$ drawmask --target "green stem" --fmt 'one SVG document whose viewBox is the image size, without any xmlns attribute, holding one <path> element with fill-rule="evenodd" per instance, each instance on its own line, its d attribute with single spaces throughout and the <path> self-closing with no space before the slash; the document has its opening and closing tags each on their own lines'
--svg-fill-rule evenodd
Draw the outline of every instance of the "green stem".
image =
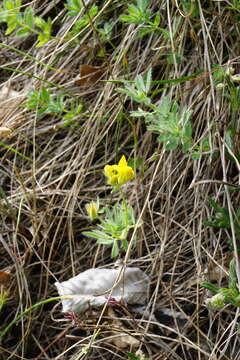
<svg viewBox="0 0 240 360">
<path fill-rule="evenodd" d="M 123 188 L 120 188 L 120 192 L 124 206 L 125 210 L 125 222 L 126 228 L 129 224 L 128 223 L 128 206 L 125 195 L 122 189 Z"/>
</svg>

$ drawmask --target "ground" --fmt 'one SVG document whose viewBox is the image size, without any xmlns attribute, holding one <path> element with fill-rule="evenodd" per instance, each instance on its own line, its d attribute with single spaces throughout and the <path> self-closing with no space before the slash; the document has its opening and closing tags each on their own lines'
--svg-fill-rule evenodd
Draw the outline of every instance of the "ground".
<svg viewBox="0 0 240 360">
<path fill-rule="evenodd" d="M 1 243 L 0 252 L 1 320 L 1 359 L 92 359 L 142 359 L 239 360 L 238 292 L 239 220 L 239 86 L 240 61 L 239 56 L 240 7 L 237 1 L 181 1 L 133 0 L 128 2 L 120 0 L 88 1 L 21 1 L 4 0 L 0 6 L 0 142 L 1 160 L 0 187 Z M 138 267 L 150 277 L 150 290 L 146 313 L 137 313 L 131 305 L 114 303 L 102 312 L 78 315 L 62 313 L 60 300 L 53 300 L 58 294 L 54 282 L 64 281 L 90 268 L 113 268 L 117 258 L 126 267 Z M 133 210 L 136 224 L 127 234 L 128 248 L 124 250 L 119 239 L 120 252 L 115 259 L 111 256 L 112 246 L 100 244 L 95 239 L 83 233 L 98 228 L 99 219 L 89 220 L 85 205 L 99 198 L 100 209 L 119 203 L 122 197 Z M 104 173 L 104 166 L 118 164 L 123 154 L 135 175 L 114 191 Z M 236 293 L 223 297 L 224 303 L 217 309 L 206 307 L 206 300 L 215 294 L 202 285 L 202 281 L 219 288 L 235 289 Z M 110 340 L 119 333 L 126 335 L 117 342 Z"/>
</svg>

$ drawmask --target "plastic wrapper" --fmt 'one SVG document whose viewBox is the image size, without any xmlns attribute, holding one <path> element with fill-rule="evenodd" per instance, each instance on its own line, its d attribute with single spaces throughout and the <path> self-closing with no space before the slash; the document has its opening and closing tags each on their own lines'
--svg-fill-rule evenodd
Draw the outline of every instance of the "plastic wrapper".
<svg viewBox="0 0 240 360">
<path fill-rule="evenodd" d="M 128 267 L 124 269 L 104 269 L 96 268 L 87 270 L 72 278 L 63 282 L 56 282 L 55 285 L 60 296 L 69 296 L 68 298 L 62 299 L 62 311 L 65 312 L 84 313 L 89 307 L 97 308 L 101 307 L 107 302 L 109 297 L 113 298 L 116 301 L 124 301 L 124 303 L 134 305 L 134 304 L 143 305 L 147 303 L 149 289 L 150 279 L 143 271 L 135 267 L 132 268 Z"/>
</svg>

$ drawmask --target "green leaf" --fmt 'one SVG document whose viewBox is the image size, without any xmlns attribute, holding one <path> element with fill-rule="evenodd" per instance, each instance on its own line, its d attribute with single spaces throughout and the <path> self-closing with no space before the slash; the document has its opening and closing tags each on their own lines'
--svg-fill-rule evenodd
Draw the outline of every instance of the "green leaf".
<svg viewBox="0 0 240 360">
<path fill-rule="evenodd" d="M 88 15 L 89 16 L 92 18 L 96 16 L 98 12 L 98 6 L 97 5 L 93 5 L 90 9 Z"/>
<path fill-rule="evenodd" d="M 146 81 L 145 90 L 146 88 L 146 92 L 147 94 L 150 90 L 152 83 L 152 69 L 150 68 L 147 74 Z"/>
<path fill-rule="evenodd" d="M 49 38 L 48 34 L 44 33 L 40 34 L 38 36 L 38 42 L 36 46 L 39 47 L 43 45 L 48 42 Z"/>
<path fill-rule="evenodd" d="M 188 121 L 187 121 L 184 126 L 183 133 L 184 137 L 188 138 L 190 139 L 192 135 L 192 127 L 190 122 Z"/>
<path fill-rule="evenodd" d="M 111 245 L 113 242 L 115 240 L 109 237 L 109 239 L 102 238 L 98 237 L 97 242 L 98 244 L 107 245 Z"/>
<path fill-rule="evenodd" d="M 121 239 L 121 242 L 124 249 L 126 252 L 128 249 L 128 242 L 126 238 L 122 238 L 124 239 Z"/>
<path fill-rule="evenodd" d="M 68 4 L 64 4 L 65 8 L 69 10 L 67 14 L 67 16 L 77 16 L 81 11 L 83 7 L 82 4 L 83 3 L 79 0 L 68 0 L 67 3 Z"/>
<path fill-rule="evenodd" d="M 183 151 L 184 153 L 189 151 L 189 150 L 192 146 L 192 141 L 190 139 L 186 139 L 186 141 L 184 138 L 183 143 Z"/>
<path fill-rule="evenodd" d="M 114 241 L 113 240 L 110 236 L 106 235 L 104 232 L 97 230 L 93 230 L 95 231 L 87 231 L 82 233 L 83 235 L 94 238 L 98 240 L 98 243 L 105 244 L 109 245 L 110 244 Z"/>
<path fill-rule="evenodd" d="M 195 160 L 196 160 L 200 159 L 201 155 L 201 153 L 199 152 L 194 152 L 190 154 L 189 157 Z"/>
<path fill-rule="evenodd" d="M 111 253 L 111 257 L 113 258 L 117 257 L 119 253 L 119 249 L 118 246 L 117 241 L 114 241 L 113 244 Z"/>
<path fill-rule="evenodd" d="M 19 26 L 17 22 L 15 20 L 12 22 L 8 22 L 8 26 L 6 31 L 5 34 L 5 35 L 9 35 L 10 34 Z"/>
<path fill-rule="evenodd" d="M 44 28 L 45 21 L 40 17 L 39 16 L 35 16 L 34 18 L 34 22 L 36 26 L 42 29 Z"/>
<path fill-rule="evenodd" d="M 219 290 L 221 290 L 217 287 L 208 282 L 204 282 L 200 283 L 200 285 L 201 286 L 209 290 L 213 293 L 215 294 L 219 293 Z"/>
<path fill-rule="evenodd" d="M 127 352 L 127 354 L 130 360 L 140 360 L 138 359 L 140 358 L 135 355 L 129 352 Z"/>
<path fill-rule="evenodd" d="M 24 13 L 24 21 L 28 27 L 33 28 L 34 26 L 34 11 L 32 7 L 30 6 L 28 7 L 27 7 Z"/>
<path fill-rule="evenodd" d="M 45 103 L 49 103 L 50 101 L 50 89 L 46 88 L 47 87 L 42 87 L 40 94 L 40 96 L 41 100 L 45 102 Z"/>
<path fill-rule="evenodd" d="M 21 29 L 20 29 L 16 32 L 16 36 L 19 37 L 23 37 L 27 35 L 29 35 L 29 33 L 30 33 L 28 29 L 24 28 Z"/>
<path fill-rule="evenodd" d="M 170 40 L 171 38 L 170 32 L 167 31 L 167 30 L 160 28 L 159 30 L 164 36 L 167 40 Z"/>
<path fill-rule="evenodd" d="M 174 136 L 172 134 L 165 132 L 167 133 L 164 133 L 160 134 L 157 138 L 159 142 L 167 142 L 172 140 L 173 138 L 174 140 Z"/>
<path fill-rule="evenodd" d="M 168 150 L 173 150 L 177 148 L 179 144 L 179 140 L 177 139 L 170 141 L 165 145 L 165 149 Z"/>
<path fill-rule="evenodd" d="M 15 6 L 14 1 L 10 0 L 8 0 L 4 2 L 4 6 L 6 10 L 11 10 L 15 8 Z"/>
<path fill-rule="evenodd" d="M 154 25 L 157 26 L 161 25 L 160 24 L 161 19 L 160 14 L 159 12 L 155 17 L 154 21 Z"/>
<path fill-rule="evenodd" d="M 236 272 L 236 266 L 235 261 L 234 259 L 230 261 L 229 268 L 229 287 L 232 291 L 236 291 L 237 289 L 237 281 L 238 283 Z"/>
</svg>

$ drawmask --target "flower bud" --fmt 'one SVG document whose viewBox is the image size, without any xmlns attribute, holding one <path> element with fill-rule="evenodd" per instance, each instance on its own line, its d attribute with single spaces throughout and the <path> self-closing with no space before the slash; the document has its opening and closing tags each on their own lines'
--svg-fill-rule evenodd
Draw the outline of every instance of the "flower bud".
<svg viewBox="0 0 240 360">
<path fill-rule="evenodd" d="M 88 216 L 91 219 L 89 220 L 93 220 L 97 218 L 98 217 L 98 213 L 99 207 L 98 203 L 94 202 L 92 202 L 85 205 L 85 206 Z"/>
<path fill-rule="evenodd" d="M 239 84 L 240 80 L 240 74 L 236 74 L 232 76 L 231 75 L 231 80 L 234 82 L 238 82 Z"/>
<path fill-rule="evenodd" d="M 220 83 L 216 85 L 216 89 L 219 90 L 224 89 L 226 85 L 222 83 Z"/>
<path fill-rule="evenodd" d="M 225 299 L 224 295 L 223 295 L 219 293 L 210 298 L 206 299 L 205 303 L 208 308 L 215 310 L 219 309 L 223 309 L 225 305 L 224 301 Z"/>
</svg>

